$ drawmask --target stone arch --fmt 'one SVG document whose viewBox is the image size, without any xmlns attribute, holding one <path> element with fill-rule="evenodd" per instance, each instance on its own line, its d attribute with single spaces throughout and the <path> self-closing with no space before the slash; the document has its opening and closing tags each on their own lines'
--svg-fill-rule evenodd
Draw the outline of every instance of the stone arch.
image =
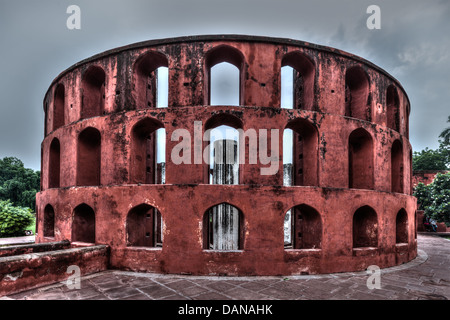
<svg viewBox="0 0 450 320">
<path fill-rule="evenodd" d="M 377 214 L 375 210 L 369 206 L 363 206 L 356 210 L 353 216 L 353 248 L 366 247 L 378 247 L 378 227 Z"/>
<path fill-rule="evenodd" d="M 391 149 L 391 192 L 404 193 L 404 175 L 403 152 L 403 146 L 400 140 L 396 139 L 393 143 Z"/>
<path fill-rule="evenodd" d="M 351 133 L 348 140 L 349 178 L 349 188 L 368 189 L 374 189 L 373 145 L 373 139 L 369 132 L 362 128 L 358 128 Z"/>
<path fill-rule="evenodd" d="M 245 59 L 242 53 L 237 49 L 231 46 L 227 45 L 220 45 L 209 50 L 205 55 L 204 71 L 205 79 L 205 90 L 204 88 L 205 96 L 205 105 L 211 105 L 211 69 L 216 65 L 225 62 L 235 66 L 239 71 L 239 105 L 244 105 L 244 86 L 245 74 L 244 69 L 245 63 Z"/>
<path fill-rule="evenodd" d="M 127 246 L 154 247 L 162 247 L 163 235 L 163 223 L 161 213 L 156 208 L 146 204 L 141 204 L 136 206 L 129 211 L 126 222 L 127 236 Z"/>
<path fill-rule="evenodd" d="M 216 155 L 214 152 L 217 150 L 217 157 L 223 161 L 216 164 L 214 160 L 216 157 L 210 156 L 209 161 L 211 163 L 205 163 L 204 182 L 206 183 L 223 184 L 239 184 L 241 177 L 240 153 L 245 151 L 245 141 L 241 141 L 241 136 L 243 124 L 241 120 L 234 115 L 222 113 L 215 115 L 206 121 L 204 128 L 205 132 L 204 150 L 209 150 L 210 154 Z M 222 131 L 229 130 L 233 131 L 234 135 L 239 137 L 235 140 L 231 139 L 227 139 L 224 132 L 222 140 L 211 141 L 211 131 L 218 128 L 222 128 Z M 220 178 L 218 175 L 216 180 L 215 177 L 215 172 L 220 173 Z"/>
<path fill-rule="evenodd" d="M 96 231 L 95 211 L 88 205 L 83 203 L 79 205 L 74 209 L 73 214 L 72 237 L 72 242 L 78 242 L 95 243 Z"/>
<path fill-rule="evenodd" d="M 133 93 L 136 106 L 136 109 L 153 108 L 157 108 L 157 87 L 158 71 L 162 67 L 168 68 L 168 60 L 166 56 L 160 52 L 150 51 L 138 56 L 133 68 Z"/>
<path fill-rule="evenodd" d="M 99 131 L 92 127 L 88 127 L 81 132 L 78 137 L 77 152 L 77 186 L 96 186 L 100 185 L 101 175 L 101 135 Z"/>
<path fill-rule="evenodd" d="M 55 213 L 53 207 L 49 204 L 47 204 L 44 210 L 43 229 L 44 237 L 55 237 Z"/>
<path fill-rule="evenodd" d="M 322 222 L 321 217 L 317 210 L 310 206 L 305 204 L 294 206 L 294 207 L 287 211 L 284 219 L 285 241 L 285 248 L 300 249 L 320 249 L 322 241 Z"/>
<path fill-rule="evenodd" d="M 60 141 L 55 137 L 50 144 L 49 153 L 48 182 L 50 188 L 60 188 L 60 175 L 61 167 L 60 169 L 61 158 Z"/>
<path fill-rule="evenodd" d="M 368 103 L 369 93 L 369 79 L 367 74 L 362 68 L 358 66 L 354 66 L 347 69 L 345 76 L 345 116 L 356 118 L 368 121 L 372 120 L 371 119 L 371 112 L 370 107 Z"/>
<path fill-rule="evenodd" d="M 406 210 L 403 208 L 398 211 L 398 212 L 396 216 L 396 243 L 408 243 L 408 219 Z"/>
<path fill-rule="evenodd" d="M 81 119 L 92 118 L 90 117 L 100 116 L 104 114 L 105 102 L 105 89 L 106 75 L 104 71 L 101 67 L 97 66 L 90 66 L 85 72 L 82 77 L 82 81 L 81 85 L 82 91 L 81 116 Z"/>
<path fill-rule="evenodd" d="M 293 109 L 313 110 L 314 106 L 315 65 L 313 60 L 301 52 L 296 51 L 285 54 L 282 60 L 281 67 L 285 67 L 288 66 L 292 68 L 294 73 L 293 80 Z"/>
<path fill-rule="evenodd" d="M 293 132 L 292 151 L 292 185 L 305 186 L 318 186 L 318 130 L 312 123 L 305 119 L 298 118 L 289 122 L 285 130 L 290 128 Z"/>
<path fill-rule="evenodd" d="M 203 249 L 208 249 L 225 251 L 234 250 L 243 250 L 244 244 L 244 216 L 241 210 L 234 206 L 228 203 L 222 203 L 211 207 L 206 211 L 203 217 Z"/>
<path fill-rule="evenodd" d="M 158 183 L 157 156 L 158 149 L 157 134 L 157 130 L 165 127 L 162 123 L 155 119 L 146 117 L 135 124 L 131 131 L 130 169 L 130 183 L 135 184 L 141 183 L 144 184 L 154 184 Z"/>
<path fill-rule="evenodd" d="M 63 126 L 64 126 L 65 122 L 65 89 L 64 85 L 61 83 L 56 86 L 54 94 L 53 107 L 53 131 Z"/>
</svg>

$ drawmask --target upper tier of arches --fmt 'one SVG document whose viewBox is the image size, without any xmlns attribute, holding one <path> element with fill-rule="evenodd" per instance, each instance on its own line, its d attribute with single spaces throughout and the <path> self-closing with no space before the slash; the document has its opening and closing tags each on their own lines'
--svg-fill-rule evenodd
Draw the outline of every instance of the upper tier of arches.
<svg viewBox="0 0 450 320">
<path fill-rule="evenodd" d="M 44 102 L 46 135 L 63 126 L 84 119 L 129 110 L 157 108 L 158 84 L 158 70 L 165 67 L 168 71 L 168 81 L 167 107 L 172 108 L 190 106 L 211 105 L 211 85 L 212 69 L 220 64 L 229 64 L 237 69 L 237 105 L 279 108 L 285 108 L 281 101 L 282 85 L 281 68 L 288 67 L 293 68 L 292 99 L 292 108 L 340 115 L 374 123 L 391 129 L 408 137 L 410 105 L 406 94 L 398 81 L 380 68 L 362 58 L 334 49 L 291 40 L 250 37 L 216 36 L 212 37 L 194 37 L 148 42 L 121 48 L 101 54 L 76 64 L 57 77 L 47 92 Z"/>
</svg>

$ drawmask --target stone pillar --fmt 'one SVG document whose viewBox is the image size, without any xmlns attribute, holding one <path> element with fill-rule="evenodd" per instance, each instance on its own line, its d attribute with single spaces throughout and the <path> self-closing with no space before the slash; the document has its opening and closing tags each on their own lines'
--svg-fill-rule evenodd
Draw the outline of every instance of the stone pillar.
<svg viewBox="0 0 450 320">
<path fill-rule="evenodd" d="M 292 210 L 288 210 L 286 213 L 284 221 L 284 241 L 285 245 L 289 245 L 292 244 L 291 233 L 291 226 Z M 286 186 L 292 186 L 293 167 L 292 163 L 287 163 L 283 165 L 283 185 Z"/>
<path fill-rule="evenodd" d="M 213 178 L 212 184 L 239 184 L 239 171 L 238 154 L 238 150 L 237 141 L 233 140 L 218 140 L 214 142 L 214 155 Z"/>
</svg>

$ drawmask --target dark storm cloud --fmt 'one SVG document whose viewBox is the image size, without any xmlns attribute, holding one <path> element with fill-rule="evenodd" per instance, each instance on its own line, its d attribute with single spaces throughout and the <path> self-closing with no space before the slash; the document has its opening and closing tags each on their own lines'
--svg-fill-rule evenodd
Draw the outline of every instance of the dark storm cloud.
<svg viewBox="0 0 450 320">
<path fill-rule="evenodd" d="M 438 135 L 446 125 L 445 121 L 449 113 L 450 44 L 448 39 L 450 8 L 449 2 L 445 0 L 423 1 L 396 0 L 386 1 L 345 0 L 339 1 L 245 0 L 143 1 L 97 0 L 93 1 L 39 0 L 0 0 L 0 157 L 16 156 L 22 159 L 29 168 L 40 169 L 40 144 L 43 138 L 44 117 L 42 105 L 43 97 L 51 82 L 59 73 L 73 64 L 90 56 L 115 47 L 151 39 L 200 34 L 244 34 L 292 38 L 335 47 L 361 56 L 377 64 L 398 79 L 405 88 L 410 98 L 412 107 L 410 140 L 416 150 L 429 146 L 436 147 Z M 367 7 L 373 4 L 381 7 L 381 30 L 370 30 L 366 28 Z M 74 4 L 81 8 L 81 30 L 70 30 L 66 29 L 67 7 Z"/>
</svg>

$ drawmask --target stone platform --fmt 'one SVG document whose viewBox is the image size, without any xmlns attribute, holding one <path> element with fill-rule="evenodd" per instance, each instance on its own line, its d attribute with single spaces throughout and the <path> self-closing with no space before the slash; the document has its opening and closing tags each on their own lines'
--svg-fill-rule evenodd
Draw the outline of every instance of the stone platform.
<svg viewBox="0 0 450 320">
<path fill-rule="evenodd" d="M 403 265 L 381 270 L 380 289 L 369 289 L 367 285 L 369 274 L 364 272 L 310 276 L 270 277 L 202 277 L 137 273 L 109 270 L 83 277 L 81 281 L 81 289 L 69 289 L 64 282 L 4 297 L 0 299 L 29 300 L 448 300 L 450 296 L 450 240 L 431 234 L 419 233 L 418 238 L 419 253 L 416 259 Z"/>
</svg>

